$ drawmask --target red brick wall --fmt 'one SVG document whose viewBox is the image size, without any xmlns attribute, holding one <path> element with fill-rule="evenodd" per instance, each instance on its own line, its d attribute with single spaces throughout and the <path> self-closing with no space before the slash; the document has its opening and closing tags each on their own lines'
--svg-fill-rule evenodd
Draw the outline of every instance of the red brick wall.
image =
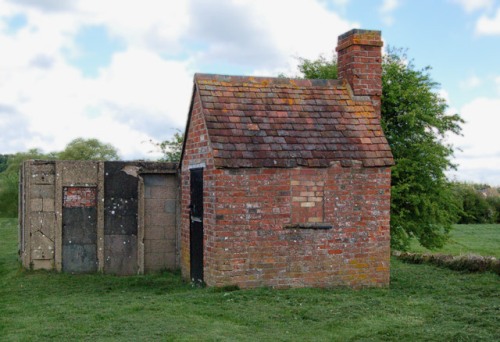
<svg viewBox="0 0 500 342">
<path fill-rule="evenodd" d="M 201 113 L 202 110 L 198 93 L 196 91 L 193 101 L 191 115 L 181 167 L 181 206 L 180 210 L 181 220 L 181 252 L 180 261 L 182 273 L 184 278 L 188 279 L 190 274 L 190 261 L 189 248 L 190 244 L 189 235 L 189 228 L 190 220 L 188 207 L 190 203 L 190 167 L 204 166 L 204 211 L 205 251 L 204 255 L 205 273 L 205 281 L 210 285 L 210 272 L 207 271 L 207 265 L 210 265 L 210 255 L 211 251 L 207 247 L 207 232 L 211 230 L 214 222 L 215 222 L 214 203 L 216 197 L 213 191 L 213 178 L 212 174 L 214 169 L 213 157 L 213 153 L 209 143 L 207 129 Z"/>
<path fill-rule="evenodd" d="M 213 155 L 208 139 L 206 127 L 202 119 L 199 97 L 195 94 L 182 165 L 181 176 L 182 187 L 181 220 L 181 266 L 184 277 L 189 278 L 189 166 L 205 164 L 204 175 L 204 272 L 205 282 L 210 286 L 221 286 L 235 284 L 243 288 L 259 286 L 285 287 L 384 286 L 389 284 L 390 233 L 389 228 L 390 184 L 390 168 L 363 168 L 359 162 L 352 167 L 342 167 L 337 163 L 328 168 L 305 168 L 215 169 L 213 165 Z M 299 225 L 330 225 L 332 229 L 288 228 Z"/>
<path fill-rule="evenodd" d="M 343 168 L 339 165 L 326 169 L 260 169 L 216 170 L 214 174 L 217 199 L 215 206 L 216 222 L 207 233 L 208 248 L 212 251 L 209 265 L 210 285 L 236 284 L 242 287 L 268 286 L 277 287 L 383 286 L 389 284 L 389 266 L 390 244 L 389 223 L 390 174 L 389 168 Z M 304 229 L 284 228 L 301 223 L 331 225 L 331 229 Z"/>
</svg>

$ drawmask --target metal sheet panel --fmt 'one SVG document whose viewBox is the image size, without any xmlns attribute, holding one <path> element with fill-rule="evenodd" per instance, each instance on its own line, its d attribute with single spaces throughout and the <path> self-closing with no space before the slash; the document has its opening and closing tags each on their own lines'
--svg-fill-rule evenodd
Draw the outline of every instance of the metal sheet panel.
<svg viewBox="0 0 500 342">
<path fill-rule="evenodd" d="M 95 187 L 63 187 L 63 194 L 62 240 L 62 268 L 63 272 L 80 273 L 93 272 L 97 271 L 97 210 L 96 206 L 97 190 Z"/>
</svg>

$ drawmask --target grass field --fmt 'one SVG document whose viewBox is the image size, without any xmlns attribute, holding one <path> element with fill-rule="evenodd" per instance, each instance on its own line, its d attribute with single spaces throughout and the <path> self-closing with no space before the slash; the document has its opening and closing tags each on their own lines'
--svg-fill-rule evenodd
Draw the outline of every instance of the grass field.
<svg viewBox="0 0 500 342">
<path fill-rule="evenodd" d="M 14 220 L 0 218 L 0 341 L 70 340 L 169 341 L 405 341 L 500 341 L 500 326 L 497 321 L 500 314 L 500 278 L 493 274 L 467 274 L 425 265 L 410 265 L 392 259 L 391 286 L 387 289 L 369 289 L 354 291 L 347 289 L 309 289 L 275 290 L 264 288 L 252 290 L 226 291 L 220 289 L 194 288 L 182 282 L 178 274 L 166 273 L 145 276 L 119 277 L 100 275 L 70 275 L 47 272 L 27 272 L 20 269 L 16 256 L 17 238 Z"/>
<path fill-rule="evenodd" d="M 447 244 L 441 249 L 431 251 L 421 246 L 414 240 L 410 247 L 410 251 L 422 253 L 439 253 L 455 255 L 472 254 L 477 254 L 485 256 L 493 256 L 500 259 L 500 224 L 472 224 L 470 225 L 456 225 L 451 233 L 451 237 Z"/>
</svg>

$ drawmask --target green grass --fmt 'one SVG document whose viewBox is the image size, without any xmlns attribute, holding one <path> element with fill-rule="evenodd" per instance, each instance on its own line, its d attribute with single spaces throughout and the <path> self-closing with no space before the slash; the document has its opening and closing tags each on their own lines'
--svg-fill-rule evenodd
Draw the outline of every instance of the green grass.
<svg viewBox="0 0 500 342">
<path fill-rule="evenodd" d="M 425 265 L 411 265 L 392 259 L 391 286 L 387 289 L 367 289 L 354 291 L 347 289 L 308 289 L 274 290 L 263 288 L 252 290 L 227 291 L 210 288 L 194 288 L 182 282 L 178 274 L 166 273 L 145 276 L 121 277 L 102 275 L 71 275 L 48 272 L 29 272 L 20 269 L 16 256 L 17 236 L 14 219 L 0 220 L 0 341 L 89 340 L 152 341 L 374 341 L 500 341 L 500 329 L 498 319 L 500 312 L 500 278 L 493 274 L 467 274 Z"/>
<path fill-rule="evenodd" d="M 455 225 L 449 241 L 443 248 L 431 251 L 419 245 L 417 241 L 412 241 L 409 251 L 421 253 L 438 253 L 454 255 L 473 254 L 478 254 L 484 256 L 493 256 L 500 259 L 500 224 L 473 224 L 467 225 L 463 225 Z"/>
</svg>

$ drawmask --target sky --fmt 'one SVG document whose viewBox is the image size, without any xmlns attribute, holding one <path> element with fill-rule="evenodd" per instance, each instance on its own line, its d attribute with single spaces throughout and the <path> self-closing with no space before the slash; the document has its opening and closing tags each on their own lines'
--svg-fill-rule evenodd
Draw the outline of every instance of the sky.
<svg viewBox="0 0 500 342">
<path fill-rule="evenodd" d="M 455 180 L 500 185 L 500 0 L 174 0 L 0 0 L 0 154 L 20 152 L 36 147 L 46 152 L 61 150 L 76 137 L 95 138 L 116 146 L 122 159 L 153 159 L 159 156 L 150 141 L 168 140 L 177 130 L 184 131 L 193 87 L 193 76 L 195 72 L 237 75 L 274 76 L 281 73 L 298 76 L 297 57 L 314 59 L 321 55 L 328 58 L 333 55 L 339 35 L 353 28 L 382 30 L 385 50 L 389 47 L 405 48 L 418 69 L 431 66 L 431 77 L 441 85 L 435 91 L 448 101 L 450 113 L 459 113 L 464 120 L 462 136 L 450 136 L 447 141 L 456 147 L 453 159 L 459 168 L 448 175 Z"/>
</svg>

